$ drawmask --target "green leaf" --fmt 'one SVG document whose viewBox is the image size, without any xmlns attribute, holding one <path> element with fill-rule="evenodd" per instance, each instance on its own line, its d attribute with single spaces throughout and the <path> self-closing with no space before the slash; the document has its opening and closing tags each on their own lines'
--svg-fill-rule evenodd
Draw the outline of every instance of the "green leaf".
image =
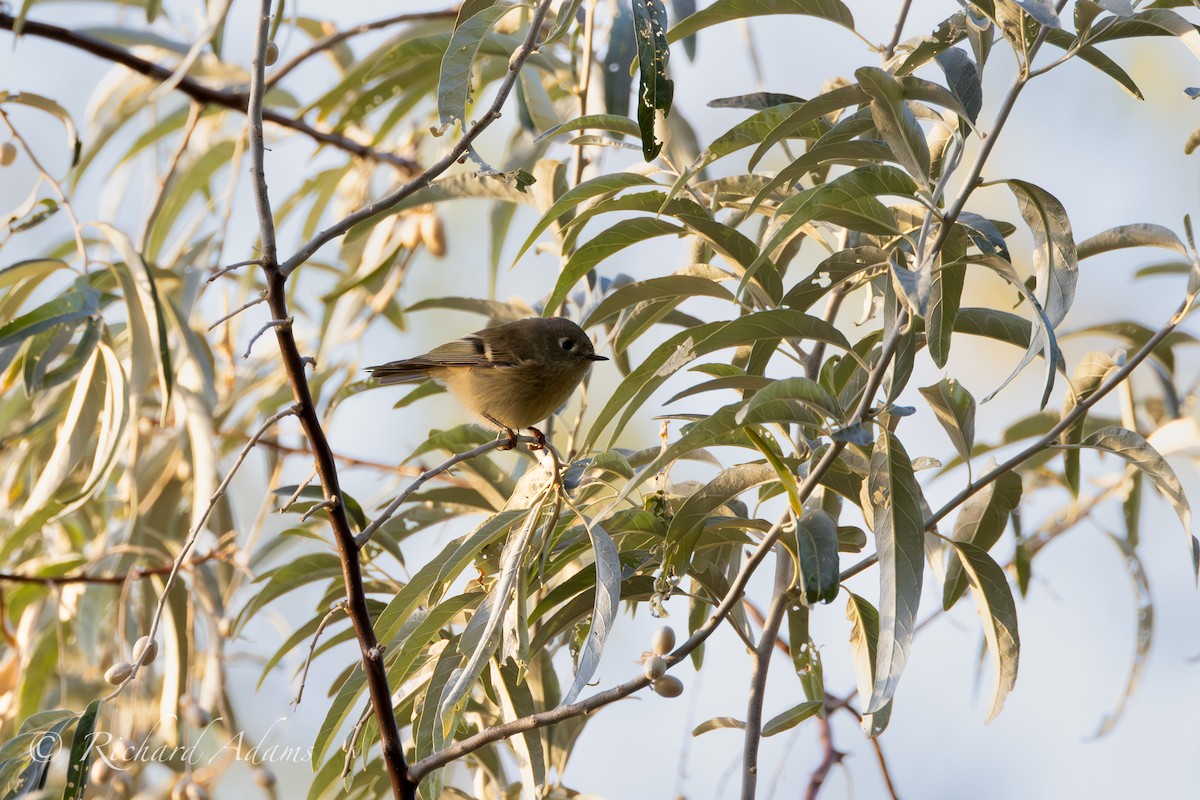
<svg viewBox="0 0 1200 800">
<path fill-rule="evenodd" d="M 1081 442 L 1082 447 L 1100 450 L 1118 456 L 1142 472 L 1173 505 L 1187 537 L 1194 575 L 1200 576 L 1200 543 L 1191 532 L 1190 506 L 1180 483 L 1172 468 L 1158 452 L 1140 434 L 1111 425 L 1095 432 Z"/>
<path fill-rule="evenodd" d="M 621 594 L 621 566 L 616 547 L 612 539 L 597 521 L 585 521 L 585 527 L 591 540 L 596 574 L 595 598 L 587 638 L 578 659 L 575 677 L 571 685 L 560 701 L 560 705 L 568 705 L 573 702 L 595 674 L 603 648 L 616 617 Z"/>
<path fill-rule="evenodd" d="M 929 303 L 926 319 L 926 339 L 931 358 L 939 368 L 944 368 L 948 360 L 952 339 L 960 308 L 961 297 L 965 282 L 966 269 L 964 265 L 939 263 L 932 269 Z M 941 255 L 945 257 L 945 249 Z"/>
<path fill-rule="evenodd" d="M 666 235 L 682 235 L 686 229 L 665 220 L 643 217 L 637 217 L 632 219 L 622 220 L 599 234 L 580 247 L 565 264 L 553 290 L 545 305 L 545 315 L 554 314 L 573 286 L 600 262 L 623 249 L 648 239 Z"/>
<path fill-rule="evenodd" d="M 12 320 L 0 327 L 0 348 L 15 347 L 28 338 L 59 325 L 63 325 L 78 321 L 97 313 L 99 306 L 99 292 L 84 282 L 80 281 L 58 297 Z M 11 269 L 22 265 L 15 265 Z"/>
<path fill-rule="evenodd" d="M 306 554 L 292 558 L 289 562 L 266 573 L 258 578 L 258 582 L 266 584 L 246 604 L 238 616 L 239 620 L 235 628 L 239 628 L 244 620 L 248 620 L 269 602 L 283 595 L 310 583 L 325 580 L 332 580 L 341 576 L 341 565 L 337 556 L 326 552 Z"/>
<path fill-rule="evenodd" d="M 533 140 L 535 145 L 548 139 L 579 130 L 603 130 L 637 137 L 640 133 L 639 125 L 633 120 L 626 116 L 611 114 L 594 114 L 575 118 L 545 131 Z"/>
<path fill-rule="evenodd" d="M 850 278 L 868 270 L 886 268 L 889 263 L 888 255 L 881 249 L 871 246 L 863 246 L 838 251 L 820 263 L 813 272 L 790 289 L 782 299 L 782 304 L 798 310 L 804 311 L 812 307 L 818 300 L 832 289 Z"/>
<path fill-rule="evenodd" d="M 725 470 L 688 497 L 675 513 L 667 530 L 664 547 L 664 562 L 668 569 L 673 568 L 678 575 L 684 572 L 700 540 L 708 521 L 720 508 L 750 489 L 777 480 L 776 472 L 771 467 L 761 463 L 740 464 Z"/>
<path fill-rule="evenodd" d="M 918 389 L 933 410 L 938 421 L 946 431 L 960 457 L 969 464 L 974 443 L 975 421 L 975 402 L 972 396 L 959 382 L 944 378 L 936 384 Z"/>
<path fill-rule="evenodd" d="M 648 162 L 657 157 L 663 144 L 655 139 L 656 114 L 661 111 L 664 117 L 669 115 L 673 97 L 673 82 L 667 76 L 667 69 L 670 53 L 666 36 L 667 16 L 662 0 L 631 0 L 639 68 L 639 87 L 637 95 L 637 116 L 644 160 Z"/>
<path fill-rule="evenodd" d="M 1107 353 L 1094 352 L 1086 355 L 1077 366 L 1070 385 L 1071 390 L 1064 399 L 1063 416 L 1067 415 L 1096 391 L 1112 371 L 1117 369 L 1117 365 Z M 1064 477 L 1073 495 L 1078 497 L 1080 485 L 1080 449 L 1076 446 L 1064 450 Z M 1067 445 L 1078 445 L 1083 437 L 1083 432 L 1086 414 L 1060 436 L 1060 441 Z"/>
<path fill-rule="evenodd" d="M 824 701 L 825 695 L 822 661 L 820 651 L 811 638 L 809 630 L 809 607 L 799 603 L 791 603 L 787 609 L 788 621 L 788 636 L 790 657 L 807 699 L 811 701 Z M 824 711 L 819 711 L 818 716 L 824 717 Z"/>
<path fill-rule="evenodd" d="M 1079 260 L 1119 249 L 1135 247 L 1157 247 L 1173 250 L 1185 256 L 1188 255 L 1186 247 L 1171 230 L 1159 225 L 1142 223 L 1117 226 L 1091 237 L 1077 245 L 1077 256 Z"/>
<path fill-rule="evenodd" d="M 669 376 L 701 356 L 726 348 L 791 337 L 820 341 L 848 350 L 849 344 L 842 333 L 824 320 L 785 308 L 749 314 L 734 320 L 703 324 L 677 334 L 655 349 L 621 384 L 600 412 L 588 433 L 581 450 L 590 449 L 607 426 L 624 409 L 612 435 L 614 441 L 634 413 Z"/>
<path fill-rule="evenodd" d="M 1110 534 L 1110 538 L 1120 551 L 1132 582 L 1137 606 L 1137 622 L 1134 653 L 1128 678 L 1114 709 L 1103 716 L 1093 738 L 1103 737 L 1113 730 L 1123 715 L 1128 701 L 1136 691 L 1141 681 L 1142 674 L 1147 663 L 1153 640 L 1154 611 L 1148 576 L 1132 542 Z"/>
<path fill-rule="evenodd" d="M 851 624 L 850 644 L 859 697 L 864 706 L 875 693 L 880 620 L 878 612 L 870 602 L 849 591 L 846 615 Z M 861 725 L 864 732 L 872 738 L 881 734 L 887 727 L 892 709 L 892 703 L 890 699 L 878 712 L 863 714 Z"/>
<path fill-rule="evenodd" d="M 869 96 L 857 83 L 845 86 L 840 86 L 813 98 L 794 109 L 761 139 L 760 143 L 748 162 L 748 170 L 754 170 L 759 162 L 774 145 L 788 138 L 819 135 L 813 127 L 813 123 L 828 115 L 848 107 L 869 102 Z"/>
<path fill-rule="evenodd" d="M 640 304 L 671 300 L 678 302 L 689 297 L 711 297 L 735 303 L 735 299 L 731 292 L 711 278 L 685 274 L 674 274 L 650 279 L 620 286 L 604 297 L 588 314 L 582 325 L 585 329 L 609 321 L 630 307 Z"/>
<path fill-rule="evenodd" d="M 694 728 L 691 735 L 695 737 L 710 731 L 722 729 L 731 729 L 744 730 L 746 726 L 744 722 L 735 718 L 729 717 L 715 717 L 707 720 Z"/>
<path fill-rule="evenodd" d="M 1174 11 L 1159 8 L 1144 10 L 1125 18 L 1116 16 L 1103 20 L 1092 28 L 1087 39 L 1090 43 L 1095 44 L 1127 38 L 1161 35 L 1170 35 L 1177 36 L 1197 58 L 1200 58 L 1200 33 L 1193 24 Z"/>
<path fill-rule="evenodd" d="M 802 516 L 796 528 L 798 574 L 797 582 L 807 604 L 830 603 L 836 598 L 840 587 L 837 526 L 833 519 L 823 511 L 816 511 Z"/>
<path fill-rule="evenodd" d="M 773 422 L 807 422 L 824 426 L 829 419 L 841 424 L 842 412 L 837 401 L 827 389 L 819 384 L 806 378 L 797 377 L 775 381 L 753 395 L 749 402 L 735 417 L 738 423 L 743 425 Z"/>
<path fill-rule="evenodd" d="M 921 510 L 917 485 L 909 458 L 899 439 L 887 429 L 881 431 L 872 454 L 867 492 L 872 511 L 880 573 L 880 630 L 873 691 L 863 713 L 879 713 L 891 701 L 906 663 L 914 636 L 924 570 L 924 518 Z"/>
<path fill-rule="evenodd" d="M 71 116 L 65 108 L 55 101 L 40 95 L 29 92 L 20 92 L 13 94 L 0 91 L 0 103 L 13 103 L 20 104 L 35 108 L 56 118 L 62 123 L 66 132 L 68 148 L 71 154 L 70 164 L 73 168 L 78 163 L 81 151 L 81 142 Z M 14 25 L 14 32 L 19 34 L 19 28 Z"/>
<path fill-rule="evenodd" d="M 541 234 L 553 224 L 561 220 L 567 212 L 572 210 L 584 202 L 596 196 L 615 193 L 628 187 L 647 185 L 657 185 L 653 179 L 646 176 L 627 172 L 621 172 L 598 176 L 575 186 L 558 198 L 537 223 L 518 251 L 513 261 L 517 262 L 534 243 Z"/>
<path fill-rule="evenodd" d="M 810 718 L 819 714 L 824 709 L 824 699 L 820 700 L 803 702 L 772 718 L 762 726 L 762 737 L 769 737 L 790 729 Z"/>
<path fill-rule="evenodd" d="M 95 745 L 93 738 L 99 712 L 102 702 L 99 698 L 90 702 L 76 726 L 68 764 L 66 782 L 63 794 L 63 800 L 83 800 L 88 782 L 87 777 L 91 754 Z"/>
<path fill-rule="evenodd" d="M 896 159 L 912 177 L 924 183 L 928 183 L 931 157 L 924 133 L 906 103 L 904 86 L 899 79 L 881 69 L 873 67 L 861 67 L 854 74 L 863 90 L 872 98 L 871 109 L 875 125 L 891 149 Z"/>
<path fill-rule="evenodd" d="M 992 666 L 992 700 L 986 721 L 990 722 L 999 714 L 1007 696 L 1014 687 L 1018 671 L 1019 641 L 1015 603 L 1003 569 L 983 549 L 967 543 L 952 542 L 968 579 L 983 626 L 987 648 Z"/>
<path fill-rule="evenodd" d="M 848 8 L 838 0 L 717 0 L 707 7 L 677 23 L 667 34 L 668 42 L 675 42 L 710 26 L 734 20 L 763 15 L 792 14 L 812 16 L 828 20 L 853 30 L 854 20 Z"/>
<path fill-rule="evenodd" d="M 499 19 L 512 10 L 512 5 L 495 5 L 481 10 L 459 25 L 454 31 L 441 63 L 438 87 L 438 99 L 439 121 L 444 124 L 451 124 L 457 121 L 465 124 L 472 69 L 473 64 L 482 42 Z"/>
<path fill-rule="evenodd" d="M 1018 508 L 1022 493 L 1022 479 L 1019 473 L 1007 471 L 969 498 L 962 506 L 956 519 L 952 536 L 953 542 L 969 544 L 986 552 L 997 542 L 1007 525 L 1010 514 Z M 943 609 L 949 610 L 966 589 L 968 579 L 956 551 L 947 554 L 946 570 L 943 591 Z"/>
</svg>

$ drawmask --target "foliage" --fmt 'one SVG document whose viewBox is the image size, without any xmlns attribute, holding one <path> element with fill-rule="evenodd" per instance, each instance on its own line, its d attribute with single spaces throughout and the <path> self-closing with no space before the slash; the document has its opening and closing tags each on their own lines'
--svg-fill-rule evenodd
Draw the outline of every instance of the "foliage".
<svg viewBox="0 0 1200 800">
<path fill-rule="evenodd" d="M 1063 204 L 1033 176 L 992 177 L 985 186 L 1010 191 L 1017 213 L 998 220 L 969 209 L 992 147 L 1026 84 L 1077 58 L 1141 98 L 1130 76 L 1101 46 L 1116 40 L 1173 37 L 1200 55 L 1200 33 L 1172 4 L 1074 3 L 1072 21 L 1049 3 L 979 0 L 925 35 L 877 49 L 882 57 L 809 99 L 767 91 L 719 101 L 742 117 L 712 141 L 700 142 L 675 94 L 669 61 L 714 43 L 696 33 L 755 16 L 800 14 L 814 37 L 831 23 L 854 31 L 854 16 L 840 0 L 717 0 L 699 11 L 692 2 L 562 0 L 531 5 L 491 0 L 380 21 L 375 40 L 284 9 L 269 22 L 273 40 L 296 42 L 265 74 L 269 146 L 310 146 L 315 156 L 297 189 L 274 200 L 283 269 L 276 284 L 263 238 L 250 251 L 234 223 L 251 209 L 246 104 L 253 68 L 226 36 L 255 18 L 252 4 L 235 3 L 186 40 L 181 9 L 147 0 L 86 38 L 112 71 L 95 85 L 86 122 L 54 100 L 22 91 L 0 92 L 0 121 L 28 170 L 28 197 L 4 219 L 0 248 L 22 254 L 0 262 L 0 567 L 0 787 L 15 797 L 48 782 L 78 797 L 81 764 L 60 775 L 28 745 L 42 735 L 109 730 L 136 742 L 158 718 L 175 719 L 152 734 L 171 746 L 192 739 L 208 713 L 237 731 L 229 652 L 277 607 L 303 605 L 307 618 L 274 649 L 255 641 L 262 679 L 312 658 L 341 673 L 304 697 L 327 711 L 313 742 L 311 796 L 379 797 L 391 785 L 367 674 L 344 643 L 363 639 L 348 611 L 357 595 L 371 617 L 398 727 L 423 797 L 574 796 L 560 781 L 590 710 L 649 686 L 650 678 L 591 692 L 609 632 L 637 610 L 659 615 L 673 595 L 689 597 L 686 639 L 666 660 L 702 663 L 704 639 L 721 627 L 770 652 L 782 624 L 805 699 L 763 724 L 759 712 L 705 721 L 694 733 L 739 728 L 751 740 L 823 721 L 842 706 L 830 702 L 809 620 L 844 593 L 862 728 L 872 738 L 885 732 L 916 635 L 923 587 L 939 583 L 946 610 L 968 594 L 978 610 L 991 678 L 988 720 L 999 713 L 1019 674 L 1018 608 L 1040 551 L 1107 499 L 1122 501 L 1128 528 L 1116 540 L 1144 602 L 1131 694 L 1149 643 L 1148 587 L 1138 553 L 1140 508 L 1148 487 L 1173 505 L 1184 530 L 1179 569 L 1200 569 L 1187 498 L 1159 443 L 1194 449 L 1197 435 L 1174 352 L 1195 339 L 1180 329 L 1200 286 L 1195 245 L 1160 225 L 1128 224 L 1079 241 Z M 320 425 L 348 418 L 364 392 L 362 340 L 420 324 L 434 308 L 477 314 L 479 326 L 539 314 L 573 316 L 606 344 L 621 378 L 609 395 L 562 417 L 554 440 L 567 462 L 497 452 L 488 433 L 467 425 L 432 432 L 401 465 L 375 463 L 359 499 L 309 469 L 308 400 L 285 387 L 285 364 L 259 303 L 284 280 L 293 318 L 284 326 L 314 361 L 304 373 Z M 1173 261 L 1155 271 L 1187 275 L 1177 311 L 1157 330 L 1121 320 L 1101 331 L 1122 348 L 1068 363 L 1059 347 L 1085 258 L 1131 246 L 1167 249 Z M 449 203 L 462 199 L 490 204 L 490 292 L 471 288 L 478 275 L 455 263 L 464 296 L 413 298 L 410 276 L 468 233 L 446 226 Z M 919 358 L 945 368 L 966 335 L 1013 347 L 1014 371 L 979 402 L 954 376 L 920 389 L 909 385 Z M 1014 409 L 1000 442 L 978 440 L 975 410 L 1040 357 L 1038 401 Z M 107 219 L 85 220 L 71 202 L 79 185 L 105 169 L 153 186 Z M 507 302 L 494 296 L 498 270 L 536 248 L 561 260 L 555 279 Z M 944 467 L 905 445 L 916 402 L 929 407 L 948 437 Z M 115 691 L 100 675 L 148 631 L 157 631 L 163 654 Z M 781 566 L 765 624 L 752 624 L 738 600 L 755 568 L 778 558 Z M 688 254 L 639 278 L 615 266 L 629 250 L 660 239 L 683 240 Z M 0 27 L 77 48 L 41 15 L 54 5 L 28 1 Z M 1011 49 L 1017 74 L 1006 96 L 985 97 L 984 73 L 1004 69 L 992 48 Z M 1022 530 L 1021 507 L 1063 499 L 1065 524 Z M 993 275 L 1011 288 L 989 308 L 963 305 L 968 289 Z M 217 784 L 229 763 L 200 774 L 179 757 L 168 760 L 182 782 Z M 21 135 L 35 114 L 58 120 L 65 136 L 52 142 Z M 1143 361 L 1159 380 L 1157 392 L 1129 390 L 1129 376 Z M 458 165 L 428 177 L 415 176 L 462 140 Z M 425 561 L 413 557 L 444 524 L 458 532 Z M 485 111 L 507 79 L 512 89 L 501 124 Z M 231 500 L 226 477 L 254 448 L 254 477 L 243 471 Z M 516 59 L 531 23 L 545 12 L 536 50 Z M 397 496 L 394 475 L 417 480 L 398 508 L 376 508 Z M 877 564 L 877 593 L 843 583 Z M 339 513 L 363 548 L 349 555 L 335 528 Z M 661 441 L 635 424 L 666 407 Z M 475 125 L 505 130 L 508 144 L 474 141 Z M 958 493 L 936 511 L 925 499 L 932 483 Z M 1109 469 L 1097 493 L 1084 492 L 1083 469 Z M 396 402 L 407 407 L 439 391 L 428 384 Z M 859 327 L 842 310 L 851 297 L 867 310 Z M 704 415 L 671 411 L 684 397 L 702 404 Z M 461 758 L 474 782 L 441 769 Z M 361 562 L 361 583 L 346 578 L 346 558 Z M 140 786 L 136 769 L 104 780 Z M 1117 417 L 1102 402 L 1114 391 L 1124 397 Z M 984 101 L 1002 111 L 984 124 Z M 742 776 L 753 795 L 755 763 Z"/>
</svg>

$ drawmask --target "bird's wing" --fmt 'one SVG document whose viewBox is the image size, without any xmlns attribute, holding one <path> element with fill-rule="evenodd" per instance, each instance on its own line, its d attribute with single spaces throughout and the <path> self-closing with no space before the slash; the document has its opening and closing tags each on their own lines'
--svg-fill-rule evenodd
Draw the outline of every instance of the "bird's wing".
<svg viewBox="0 0 1200 800">
<path fill-rule="evenodd" d="M 512 366 L 518 362 L 508 351 L 500 351 L 486 343 L 480 336 L 473 334 L 442 345 L 423 355 L 367 368 L 380 383 L 385 385 L 418 381 L 429 377 L 429 370 L 441 367 L 467 366 L 488 367 Z"/>
<path fill-rule="evenodd" d="M 421 358 L 440 365 L 455 366 L 486 366 L 497 367 L 515 365 L 518 360 L 508 350 L 501 349 L 478 334 L 472 334 L 437 347 Z"/>
</svg>

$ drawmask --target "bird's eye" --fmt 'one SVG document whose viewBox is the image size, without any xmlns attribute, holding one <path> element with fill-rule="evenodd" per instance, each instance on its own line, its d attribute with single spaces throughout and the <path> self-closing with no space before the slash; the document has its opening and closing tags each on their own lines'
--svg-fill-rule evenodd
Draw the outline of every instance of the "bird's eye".
<svg viewBox="0 0 1200 800">
<path fill-rule="evenodd" d="M 570 338 L 565 337 L 559 340 L 560 345 L 563 350 L 569 352 L 573 351 L 576 347 L 576 343 Z"/>
</svg>

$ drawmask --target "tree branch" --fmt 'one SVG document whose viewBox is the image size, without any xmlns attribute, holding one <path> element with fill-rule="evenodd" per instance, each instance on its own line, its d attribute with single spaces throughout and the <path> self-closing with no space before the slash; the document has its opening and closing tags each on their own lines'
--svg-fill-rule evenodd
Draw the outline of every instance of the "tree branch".
<svg viewBox="0 0 1200 800">
<path fill-rule="evenodd" d="M 409 778 L 382 654 L 367 606 L 358 551 L 342 498 L 336 464 L 307 381 L 305 362 L 296 344 L 293 325 L 274 325 L 278 346 L 295 401 L 296 412 L 313 449 L 315 469 L 320 480 L 341 563 L 348 611 L 360 647 L 362 664 L 379 733 L 383 759 L 396 800 L 416 800 L 417 783 Z M 291 319 L 286 294 L 286 276 L 277 264 L 274 225 L 265 179 L 262 128 L 262 100 L 264 93 L 264 65 L 272 0 L 261 0 L 257 24 L 248 109 L 250 144 L 254 190 L 262 247 L 262 267 L 267 283 L 267 299 L 274 321 Z"/>
<path fill-rule="evenodd" d="M 172 79 L 173 71 L 135 55 L 129 51 L 87 34 L 26 18 L 20 35 L 29 35 L 63 43 L 114 63 L 120 64 L 135 72 L 160 82 Z M 404 157 L 359 143 L 343 135 L 319 129 L 302 120 L 268 109 L 263 112 L 263 120 L 298 132 L 320 143 L 325 144 L 358 157 L 391 165 L 408 175 L 420 169 L 417 163 Z M 247 107 L 247 93 L 216 89 L 184 75 L 174 88 L 197 102 L 243 112 Z M 16 21 L 12 15 L 0 12 L 0 30 L 12 30 Z"/>
<path fill-rule="evenodd" d="M 778 557 L 773 600 L 763 624 L 761 637 L 753 655 L 753 668 L 745 726 L 742 772 L 742 800 L 754 800 L 756 795 L 758 768 L 758 755 L 762 731 L 762 715 L 768 674 L 772 653 L 779 641 L 779 630 L 789 602 L 789 589 L 792 582 L 792 571 L 790 558 Z"/>
<path fill-rule="evenodd" d="M 74 584 L 122 585 L 130 581 L 169 574 L 174 567 L 174 563 L 153 567 L 134 567 L 124 574 L 114 575 L 96 575 L 85 573 L 57 576 L 42 576 L 12 573 L 0 573 L 0 583 L 4 582 L 58 586 Z M 225 546 L 197 556 L 181 566 L 181 570 L 190 569 L 198 565 L 214 561 L 225 561 L 234 551 L 233 547 Z"/>
<path fill-rule="evenodd" d="M 311 57 L 330 49 L 355 36 L 405 23 L 449 18 L 455 19 L 459 12 L 458 6 L 442 10 L 402 14 L 350 27 L 327 35 L 315 40 L 310 46 L 276 68 L 266 79 L 265 84 L 267 89 L 274 87 L 277 83 Z"/>
<path fill-rule="evenodd" d="M 319 251 L 325 244 L 345 234 L 356 225 L 386 211 L 431 182 L 467 154 L 474 140 L 500 116 L 502 108 L 514 86 L 521 68 L 535 49 L 536 39 L 553 0 L 542 0 L 534 12 L 526 38 L 510 59 L 508 72 L 499 87 L 494 101 L 481 118 L 471 125 L 445 156 L 412 180 L 379 199 L 362 207 L 314 236 L 280 267 L 285 277 Z"/>
</svg>

